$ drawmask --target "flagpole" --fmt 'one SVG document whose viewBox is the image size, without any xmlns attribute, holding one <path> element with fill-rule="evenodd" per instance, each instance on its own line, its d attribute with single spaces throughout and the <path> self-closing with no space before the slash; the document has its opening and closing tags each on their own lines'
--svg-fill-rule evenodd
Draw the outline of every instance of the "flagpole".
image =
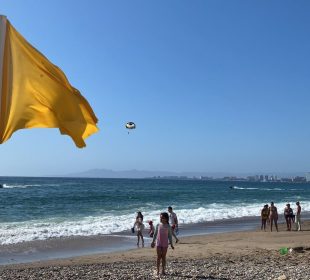
<svg viewBox="0 0 310 280">
<path fill-rule="evenodd" d="M 0 107 L 1 109 L 1 105 L 2 97 L 1 99 L 2 93 L 2 89 L 3 75 L 3 71 L 4 53 L 5 44 L 6 30 L 6 24 L 7 20 L 6 16 L 0 15 Z"/>
</svg>

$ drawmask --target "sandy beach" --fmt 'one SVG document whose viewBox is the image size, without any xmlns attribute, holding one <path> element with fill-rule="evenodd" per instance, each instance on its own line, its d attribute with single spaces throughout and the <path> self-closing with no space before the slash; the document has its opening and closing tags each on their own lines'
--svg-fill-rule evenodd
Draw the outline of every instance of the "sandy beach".
<svg viewBox="0 0 310 280">
<path fill-rule="evenodd" d="M 169 249 L 167 257 L 167 276 L 160 276 L 161 279 L 282 279 L 310 279 L 310 222 L 306 220 L 303 224 L 303 231 L 298 232 L 294 231 L 288 232 L 283 224 L 279 225 L 279 232 L 275 232 L 255 230 L 185 237 L 175 246 L 175 250 Z M 156 279 L 155 270 L 155 250 L 149 247 L 144 247 L 117 253 L 95 254 L 86 256 L 28 263 L 24 264 L 6 265 L 1 266 L 0 279 L 124 279 Z M 283 247 L 292 248 L 290 252 L 282 256 L 278 250 Z"/>
</svg>

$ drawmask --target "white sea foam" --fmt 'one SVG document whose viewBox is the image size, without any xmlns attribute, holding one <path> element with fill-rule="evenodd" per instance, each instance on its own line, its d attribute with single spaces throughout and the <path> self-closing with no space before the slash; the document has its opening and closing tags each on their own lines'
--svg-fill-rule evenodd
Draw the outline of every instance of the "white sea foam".
<svg viewBox="0 0 310 280">
<path fill-rule="evenodd" d="M 40 220 L 36 220 L 16 223 L 1 223 L 0 232 L 0 244 L 11 244 L 28 241 L 39 240 L 43 240 L 51 238 L 78 236 L 86 236 L 115 233 L 129 230 L 133 225 L 135 217 L 135 213 L 127 213 L 129 214 L 115 216 L 111 215 L 92 217 L 86 217 L 74 220 L 65 220 L 64 218 Z M 181 224 L 186 224 L 203 222 L 235 218 L 256 216 L 260 216 L 260 211 L 265 203 L 260 203 L 248 205 L 243 203 L 235 205 L 219 204 L 214 203 L 204 207 L 200 207 L 193 209 L 175 209 Z M 155 224 L 159 221 L 159 215 L 161 211 L 166 211 L 166 208 L 158 211 L 144 211 L 144 220 L 146 228 L 148 228 L 147 222 L 152 219 Z M 310 211 L 310 201 L 306 202 L 302 202 L 302 207 L 303 211 Z M 280 214 L 282 214 L 286 203 L 280 203 L 276 205 Z M 295 206 L 295 202 L 291 202 L 291 206 Z"/>
<path fill-rule="evenodd" d="M 3 184 L 3 188 L 11 189 L 12 188 L 25 188 L 28 186 L 26 185 L 13 185 Z"/>
<path fill-rule="evenodd" d="M 233 186 L 230 188 L 238 190 L 253 190 L 268 191 L 282 191 L 285 189 L 279 188 L 263 188 L 259 187 L 261 188 L 253 187 L 245 187 Z M 289 189 L 292 190 L 297 190 L 295 189 Z M 300 190 L 299 188 L 298 190 Z"/>
<path fill-rule="evenodd" d="M 20 184 L 11 184 L 13 185 L 7 184 L 3 184 L 3 188 L 9 189 L 16 188 L 21 188 L 36 187 L 40 187 L 43 185 L 37 184 L 28 184 L 24 185 Z"/>
</svg>

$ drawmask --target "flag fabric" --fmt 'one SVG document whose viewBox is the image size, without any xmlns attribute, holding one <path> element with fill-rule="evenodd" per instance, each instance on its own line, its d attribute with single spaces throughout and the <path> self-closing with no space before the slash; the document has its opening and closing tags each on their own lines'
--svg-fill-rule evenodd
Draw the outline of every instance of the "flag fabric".
<svg viewBox="0 0 310 280">
<path fill-rule="evenodd" d="M 16 130 L 27 128 L 59 128 L 61 134 L 69 135 L 79 148 L 85 147 L 85 138 L 98 131 L 96 124 L 98 121 L 91 107 L 87 101 L 78 90 L 72 87 L 62 70 L 53 64 L 41 53 L 27 42 L 15 29 L 10 23 L 5 16 L 0 16 L 0 143 L 7 141 Z"/>
</svg>

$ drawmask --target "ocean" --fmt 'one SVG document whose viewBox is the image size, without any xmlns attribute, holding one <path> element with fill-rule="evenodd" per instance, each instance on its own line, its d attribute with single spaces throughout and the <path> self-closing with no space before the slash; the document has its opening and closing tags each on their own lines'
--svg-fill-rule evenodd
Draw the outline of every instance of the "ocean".
<svg viewBox="0 0 310 280">
<path fill-rule="evenodd" d="M 259 217 L 263 205 L 274 201 L 281 215 L 286 203 L 290 202 L 294 210 L 296 201 L 300 201 L 303 213 L 310 213 L 310 183 L 254 182 L 234 182 L 218 181 L 184 180 L 144 179 L 101 179 L 79 178 L 45 178 L 17 177 L 0 177 L 0 182 L 4 187 L 0 189 L 0 245 L 6 245 L 39 240 L 47 240 L 60 238 L 87 237 L 102 235 L 113 235 L 129 233 L 138 210 L 144 214 L 144 220 L 147 228 L 147 221 L 152 220 L 157 224 L 160 212 L 167 211 L 167 206 L 172 206 L 177 214 L 180 222 L 180 229 L 196 224 L 221 221 L 234 221 L 234 219 Z"/>
</svg>

